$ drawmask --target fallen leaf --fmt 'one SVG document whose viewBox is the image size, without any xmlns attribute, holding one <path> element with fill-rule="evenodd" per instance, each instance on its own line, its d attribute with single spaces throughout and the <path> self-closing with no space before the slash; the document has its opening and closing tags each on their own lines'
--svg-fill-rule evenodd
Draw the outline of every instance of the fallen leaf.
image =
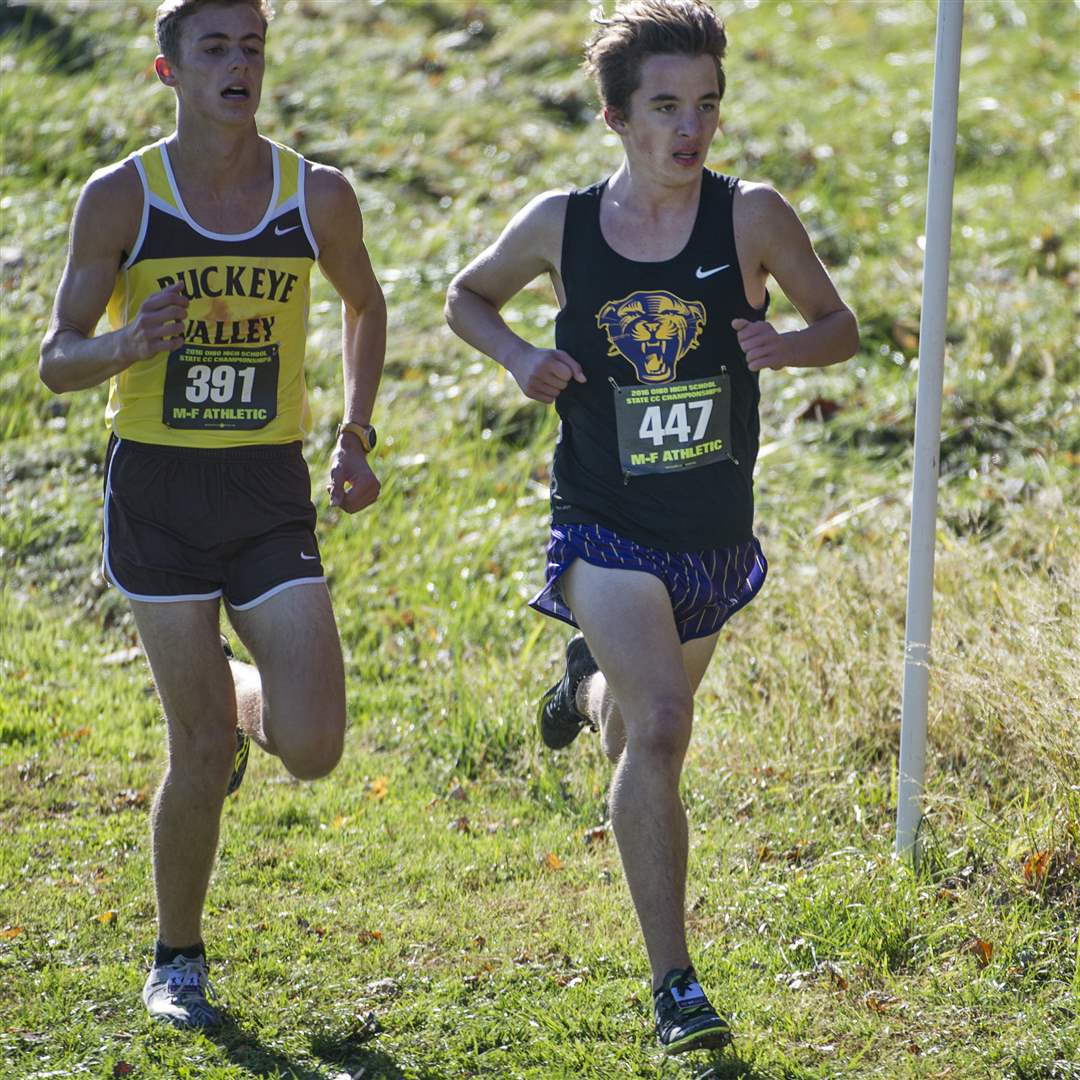
<svg viewBox="0 0 1080 1080">
<path fill-rule="evenodd" d="M 993 945 L 982 939 L 975 939 L 968 946 L 969 951 L 975 956 L 980 967 L 986 967 L 989 963 L 993 954 Z"/>
<path fill-rule="evenodd" d="M 114 1066 L 112 1072 L 113 1077 L 122 1077 L 131 1075 L 135 1070 L 133 1065 L 125 1061 L 119 1061 Z"/>
<path fill-rule="evenodd" d="M 824 422 L 829 420 L 844 408 L 841 404 L 833 400 L 817 396 L 795 415 L 796 422 L 806 422 L 813 421 Z"/>
<path fill-rule="evenodd" d="M 387 777 L 382 776 L 374 779 L 367 786 L 367 793 L 369 798 L 379 801 L 385 798 L 388 792 L 389 781 Z"/>
<path fill-rule="evenodd" d="M 15 938 L 23 933 L 23 928 L 20 926 L 9 926 L 0 930 L 0 939 L 10 940 Z"/>
<path fill-rule="evenodd" d="M 893 325 L 891 335 L 895 344 L 907 354 L 913 355 L 918 352 L 919 344 L 918 327 L 911 323 L 900 320 L 896 320 Z"/>
<path fill-rule="evenodd" d="M 601 825 L 585 830 L 583 836 L 584 842 L 587 846 L 606 841 L 608 837 L 608 831 L 605 825 Z"/>
<path fill-rule="evenodd" d="M 72 731 L 64 733 L 63 738 L 72 741 L 77 741 L 91 734 L 91 728 L 87 726 L 84 726 Z"/>
<path fill-rule="evenodd" d="M 471 830 L 469 819 L 466 817 L 460 817 L 448 823 L 448 828 L 452 830 L 468 834 Z"/>
<path fill-rule="evenodd" d="M 449 791 L 447 797 L 457 801 L 468 801 L 468 794 L 465 788 L 460 784 L 455 784 Z"/>
<path fill-rule="evenodd" d="M 117 912 L 114 910 L 109 910 L 94 916 L 94 920 L 105 925 L 109 925 L 115 923 L 117 919 Z"/>
<path fill-rule="evenodd" d="M 331 822 L 331 828 L 338 830 L 342 828 L 352 819 L 348 816 L 338 814 Z"/>
<path fill-rule="evenodd" d="M 145 793 L 131 789 L 127 789 L 118 793 L 113 799 L 113 806 L 118 809 L 131 808 L 141 808 L 146 804 L 147 798 Z"/>
<path fill-rule="evenodd" d="M 864 1002 L 870 1010 L 880 1014 L 884 1014 L 898 1004 L 899 999 L 893 995 L 880 991 L 869 991 L 864 997 Z"/>
<path fill-rule="evenodd" d="M 1036 852 L 1030 855 L 1024 863 L 1024 878 L 1028 885 L 1035 886 L 1042 884 L 1045 880 L 1049 872 L 1052 855 L 1051 851 Z"/>
<path fill-rule="evenodd" d="M 363 944 L 381 941 L 383 936 L 381 932 L 376 930 L 362 929 L 357 936 L 358 940 Z"/>
<path fill-rule="evenodd" d="M 543 859 L 543 864 L 548 870 L 557 871 L 564 868 L 564 864 L 560 858 L 553 852 L 548 852 Z"/>
</svg>

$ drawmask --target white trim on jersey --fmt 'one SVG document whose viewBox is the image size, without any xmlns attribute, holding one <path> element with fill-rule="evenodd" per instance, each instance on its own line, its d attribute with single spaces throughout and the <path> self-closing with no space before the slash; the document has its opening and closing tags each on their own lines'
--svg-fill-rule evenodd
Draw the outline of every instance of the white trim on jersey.
<svg viewBox="0 0 1080 1080">
<path fill-rule="evenodd" d="M 161 156 L 168 181 L 177 206 L 184 221 L 198 234 L 209 239 L 230 242 L 240 242 L 251 239 L 261 234 L 267 226 L 280 212 L 277 205 L 280 193 L 281 178 L 278 148 L 270 141 L 273 169 L 273 188 L 267 208 L 260 222 L 252 229 L 244 233 L 218 233 L 204 228 L 193 219 L 183 202 L 172 168 L 166 145 L 161 143 Z"/>
<path fill-rule="evenodd" d="M 131 252 L 120 268 L 126 271 L 134 264 L 144 242 L 148 226 L 150 205 L 153 198 L 148 179 L 139 152 L 130 156 L 128 160 L 133 161 L 140 179 L 143 191 L 143 198 L 139 231 Z M 125 301 L 125 321 L 128 316 L 126 300 Z"/>
<path fill-rule="evenodd" d="M 308 217 L 306 197 L 306 182 L 308 171 L 308 164 L 302 155 L 298 155 L 298 169 L 297 188 L 298 202 L 301 220 L 308 240 L 314 254 L 315 261 L 319 260 L 319 247 L 317 243 Z"/>
</svg>

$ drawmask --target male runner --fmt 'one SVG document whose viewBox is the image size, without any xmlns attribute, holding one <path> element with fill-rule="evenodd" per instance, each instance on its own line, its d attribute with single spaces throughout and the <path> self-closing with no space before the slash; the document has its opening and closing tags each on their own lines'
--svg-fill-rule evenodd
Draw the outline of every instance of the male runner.
<svg viewBox="0 0 1080 1080">
<path fill-rule="evenodd" d="M 540 730 L 548 747 L 564 747 L 586 726 L 600 728 L 604 750 L 615 764 L 609 802 L 613 828 L 651 965 L 657 1037 L 668 1053 L 726 1045 L 731 1033 L 698 984 L 687 948 L 684 911 L 688 836 L 678 785 L 692 726 L 693 701 L 725 621 L 761 589 L 767 564 L 753 533 L 752 478 L 758 446 L 759 371 L 831 364 L 851 357 L 858 348 L 857 321 L 838 295 L 793 210 L 771 187 L 719 175 L 704 169 L 724 88 L 725 28 L 704 0 L 633 0 L 602 20 L 586 49 L 586 66 L 597 82 L 606 125 L 621 137 L 625 159 L 610 178 L 584 190 L 541 194 L 514 217 L 498 240 L 459 274 L 448 291 L 447 318 L 457 334 L 507 368 L 528 398 L 555 405 L 562 421 L 551 482 L 553 521 L 545 586 L 531 606 L 582 629 L 568 644 L 566 673 L 540 702 Z M 498 310 L 542 272 L 549 275 L 560 303 L 553 349 L 536 347 L 508 329 Z M 805 329 L 780 335 L 765 319 L 771 275 L 808 323 Z"/>
<path fill-rule="evenodd" d="M 151 813 L 159 940 L 142 996 L 150 1015 L 178 1026 L 204 1028 L 221 1022 L 208 1000 L 201 916 L 216 849 L 223 799 L 243 775 L 249 736 L 299 778 L 314 779 L 332 771 L 342 752 L 346 706 L 342 654 L 314 531 L 316 517 L 300 440 L 311 428 L 303 371 L 311 269 L 316 260 L 343 300 L 344 411 L 328 483 L 331 502 L 350 514 L 374 502 L 380 488 L 366 458 L 376 439 L 370 421 L 384 356 L 386 309 L 364 246 L 360 208 L 345 177 L 259 135 L 255 118 L 263 83 L 267 0 L 167 0 L 157 9 L 157 78 L 177 94 L 176 132 L 90 177 L 75 210 L 68 258 L 41 353 L 40 376 L 57 393 L 110 383 L 103 553 L 105 576 L 129 598 L 167 719 L 168 765 Z M 218 630 L 222 597 L 231 622 L 256 664 L 229 663 Z M 92 336 L 106 307 L 113 332 Z"/>
</svg>

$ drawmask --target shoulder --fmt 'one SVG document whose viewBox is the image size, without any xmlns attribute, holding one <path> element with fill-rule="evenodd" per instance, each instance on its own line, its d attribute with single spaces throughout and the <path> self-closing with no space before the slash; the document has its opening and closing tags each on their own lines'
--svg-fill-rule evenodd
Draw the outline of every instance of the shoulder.
<svg viewBox="0 0 1080 1080">
<path fill-rule="evenodd" d="M 109 247 L 123 248 L 131 241 L 138 230 L 143 208 L 143 192 L 142 183 L 134 163 L 130 159 L 96 170 L 83 187 L 76 206 L 74 224 L 76 238 L 106 242 Z"/>
<path fill-rule="evenodd" d="M 794 213 L 786 199 L 771 184 L 740 179 L 734 183 L 734 201 L 740 215 L 755 224 L 765 224 L 771 218 L 786 216 Z"/>
<path fill-rule="evenodd" d="M 516 243 L 523 243 L 537 251 L 556 251 L 560 248 L 569 196 L 566 191 L 550 190 L 535 197 L 516 213 L 506 228 L 504 236 L 511 239 Z"/>
<path fill-rule="evenodd" d="M 134 163 L 130 158 L 95 171 L 86 182 L 80 196 L 80 203 L 91 206 L 98 212 L 113 210 L 121 211 L 126 209 L 141 212 L 142 194 L 142 183 Z"/>
<path fill-rule="evenodd" d="M 553 227 L 561 228 L 565 217 L 567 204 L 569 200 L 569 193 L 557 190 L 550 190 L 536 196 L 517 212 L 512 220 L 512 224 L 529 227 L 531 229 L 549 229 Z"/>
<path fill-rule="evenodd" d="M 326 210 L 332 212 L 358 207 L 356 196 L 351 184 L 342 172 L 334 167 L 307 161 L 306 198 L 310 210 Z"/>
<path fill-rule="evenodd" d="M 787 199 L 769 184 L 739 180 L 735 186 L 733 210 L 733 219 L 736 231 L 740 236 L 753 236 L 759 247 L 765 249 L 776 245 L 799 242 L 805 238 L 805 230 L 796 212 Z"/>
<path fill-rule="evenodd" d="M 358 200 L 350 182 L 340 170 L 330 166 L 309 162 L 305 198 L 308 216 L 319 247 L 323 248 L 337 240 L 362 237 L 363 222 Z"/>
</svg>

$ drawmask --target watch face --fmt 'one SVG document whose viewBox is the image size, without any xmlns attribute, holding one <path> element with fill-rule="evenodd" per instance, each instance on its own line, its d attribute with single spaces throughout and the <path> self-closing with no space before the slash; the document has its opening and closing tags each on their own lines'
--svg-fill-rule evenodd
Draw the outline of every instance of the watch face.
<svg viewBox="0 0 1080 1080">
<path fill-rule="evenodd" d="M 371 451 L 376 447 L 377 439 L 376 429 L 372 426 L 367 427 L 367 436 L 369 448 Z"/>
</svg>

